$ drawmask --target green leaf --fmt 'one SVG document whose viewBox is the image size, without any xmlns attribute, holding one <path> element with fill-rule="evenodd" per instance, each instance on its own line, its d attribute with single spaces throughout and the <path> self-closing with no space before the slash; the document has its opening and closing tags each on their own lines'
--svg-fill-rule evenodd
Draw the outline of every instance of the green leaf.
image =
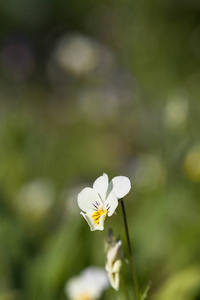
<svg viewBox="0 0 200 300">
<path fill-rule="evenodd" d="M 142 293 L 141 296 L 140 300 L 144 300 L 147 299 L 148 294 L 151 284 L 151 282 L 149 282 Z"/>
<path fill-rule="evenodd" d="M 197 293 L 198 293 L 200 281 L 200 266 L 198 265 L 193 265 L 178 271 L 171 275 L 160 288 L 154 297 L 155 300 L 190 300 L 194 299 Z"/>
</svg>

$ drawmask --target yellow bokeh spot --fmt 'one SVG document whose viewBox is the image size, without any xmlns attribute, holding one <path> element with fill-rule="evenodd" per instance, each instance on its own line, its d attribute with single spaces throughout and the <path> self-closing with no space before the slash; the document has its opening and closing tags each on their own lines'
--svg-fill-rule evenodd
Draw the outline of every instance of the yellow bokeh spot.
<svg viewBox="0 0 200 300">
<path fill-rule="evenodd" d="M 92 217 L 94 221 L 98 226 L 99 224 L 99 220 L 101 216 L 105 213 L 107 214 L 108 213 L 107 209 L 106 211 L 102 210 L 97 210 L 99 211 L 95 211 L 92 215 Z"/>
<path fill-rule="evenodd" d="M 199 147 L 195 147 L 189 151 L 185 158 L 184 163 L 184 169 L 188 177 L 193 181 L 199 182 L 200 180 L 200 145 Z"/>
</svg>

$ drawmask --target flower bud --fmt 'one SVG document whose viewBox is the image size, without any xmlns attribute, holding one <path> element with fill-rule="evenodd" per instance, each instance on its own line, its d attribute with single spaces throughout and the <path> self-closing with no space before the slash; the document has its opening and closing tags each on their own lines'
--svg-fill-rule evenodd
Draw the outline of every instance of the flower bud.
<svg viewBox="0 0 200 300">
<path fill-rule="evenodd" d="M 105 268 L 107 272 L 110 283 L 113 288 L 117 291 L 119 290 L 120 275 L 120 271 L 122 266 L 122 260 L 123 256 L 122 241 L 120 240 L 116 242 L 111 244 L 107 251 L 106 256 L 106 263 Z"/>
</svg>

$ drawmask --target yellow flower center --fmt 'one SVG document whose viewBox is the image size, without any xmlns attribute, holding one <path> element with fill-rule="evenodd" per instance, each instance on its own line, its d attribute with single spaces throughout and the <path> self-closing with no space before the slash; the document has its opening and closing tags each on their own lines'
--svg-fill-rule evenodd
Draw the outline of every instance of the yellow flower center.
<svg viewBox="0 0 200 300">
<path fill-rule="evenodd" d="M 78 298 L 75 299 L 77 300 L 93 300 L 93 298 L 91 298 L 91 296 L 86 292 L 81 293 L 78 297 Z"/>
<path fill-rule="evenodd" d="M 95 211 L 92 215 L 92 217 L 94 221 L 98 226 L 99 224 L 99 220 L 101 216 L 102 216 L 105 212 L 107 216 L 108 210 L 104 211 L 105 210 L 97 210 L 99 211 Z"/>
</svg>

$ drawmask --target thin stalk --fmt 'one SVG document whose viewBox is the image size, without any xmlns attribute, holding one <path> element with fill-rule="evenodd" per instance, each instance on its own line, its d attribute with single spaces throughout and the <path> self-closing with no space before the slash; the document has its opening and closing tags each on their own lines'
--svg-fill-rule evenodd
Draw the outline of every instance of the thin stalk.
<svg viewBox="0 0 200 300">
<path fill-rule="evenodd" d="M 127 241 L 129 254 L 130 265 L 131 267 L 133 279 L 135 287 L 136 295 L 136 299 L 139 300 L 140 300 L 140 298 L 139 287 L 137 278 L 136 271 L 133 259 L 132 253 L 130 240 L 127 221 L 125 209 L 124 203 L 122 198 L 121 200 L 121 204 L 123 215 L 125 229 Z"/>
</svg>

